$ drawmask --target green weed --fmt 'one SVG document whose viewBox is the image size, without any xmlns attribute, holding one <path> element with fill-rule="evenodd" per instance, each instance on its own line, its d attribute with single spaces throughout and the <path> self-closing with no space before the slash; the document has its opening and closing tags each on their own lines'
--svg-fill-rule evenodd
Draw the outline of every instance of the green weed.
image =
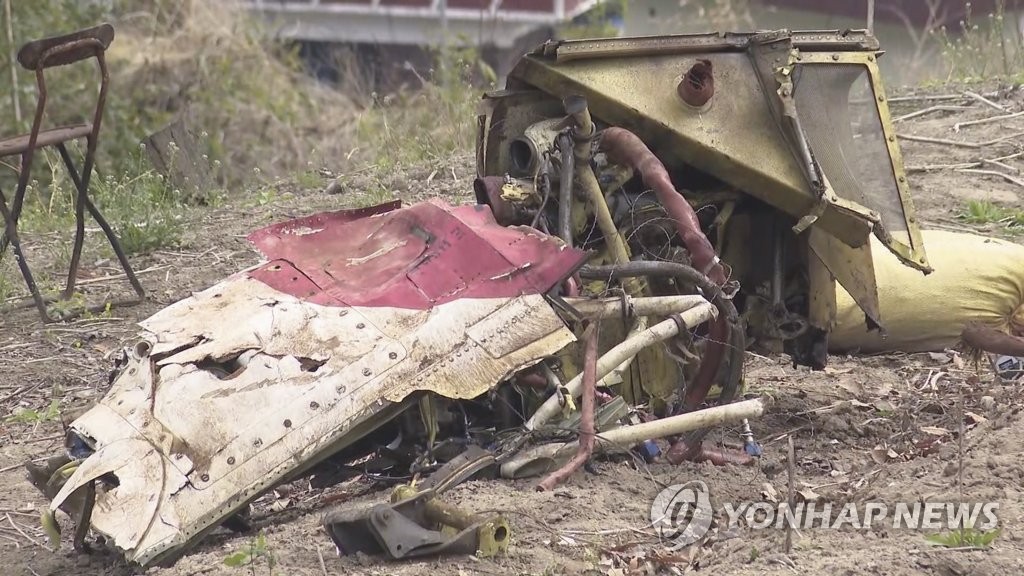
<svg viewBox="0 0 1024 576">
<path fill-rule="evenodd" d="M 964 528 L 946 533 L 926 536 L 926 540 L 933 545 L 949 548 L 971 548 L 984 549 L 989 548 L 994 541 L 999 537 L 1001 530 L 997 529 L 986 531 L 976 530 L 972 528 Z"/>
<path fill-rule="evenodd" d="M 1012 231 L 1024 229 L 1024 210 L 1013 208 L 1006 208 L 988 201 L 969 201 L 965 209 L 960 215 L 961 220 L 974 224 L 999 224 Z"/>
<path fill-rule="evenodd" d="M 241 567 L 249 567 L 252 574 L 255 574 L 256 565 L 261 561 L 265 564 L 268 574 L 272 574 L 273 570 L 276 565 L 276 557 L 267 542 L 264 531 L 260 531 L 258 535 L 237 552 L 225 557 L 224 562 L 226 566 L 238 568 Z"/>
<path fill-rule="evenodd" d="M 41 411 L 33 409 L 24 409 L 7 418 L 4 423 L 35 423 L 51 421 L 56 419 L 60 416 L 59 404 L 59 400 L 54 398 L 45 410 Z"/>
<path fill-rule="evenodd" d="M 295 181 L 297 185 L 304 189 L 320 189 L 324 187 L 325 182 L 325 178 L 322 174 L 315 170 L 304 170 L 295 175 Z"/>
</svg>

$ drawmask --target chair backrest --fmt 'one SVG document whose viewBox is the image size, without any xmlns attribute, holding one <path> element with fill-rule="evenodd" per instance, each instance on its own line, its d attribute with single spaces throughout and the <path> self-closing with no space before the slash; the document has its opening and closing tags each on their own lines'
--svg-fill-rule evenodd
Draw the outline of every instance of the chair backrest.
<svg viewBox="0 0 1024 576">
<path fill-rule="evenodd" d="M 37 71 L 41 68 L 47 68 L 65 65 L 80 61 L 90 57 L 97 56 L 108 48 L 114 38 L 114 29 L 108 22 L 95 27 L 78 31 L 65 35 L 42 39 L 26 43 L 19 51 L 17 58 L 19 63 L 27 70 Z"/>
</svg>

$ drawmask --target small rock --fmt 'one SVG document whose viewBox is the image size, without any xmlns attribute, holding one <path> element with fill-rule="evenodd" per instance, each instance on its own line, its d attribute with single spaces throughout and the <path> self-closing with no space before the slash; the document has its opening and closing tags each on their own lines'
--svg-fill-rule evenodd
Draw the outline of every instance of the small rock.
<svg viewBox="0 0 1024 576">
<path fill-rule="evenodd" d="M 562 487 L 556 488 L 553 492 L 554 496 L 559 497 L 571 499 L 576 497 L 566 488 Z"/>
<path fill-rule="evenodd" d="M 340 179 L 334 179 L 325 187 L 324 192 L 329 195 L 341 194 L 344 190 L 340 181 Z"/>
<path fill-rule="evenodd" d="M 995 401 L 994 397 L 986 395 L 981 397 L 980 402 L 981 407 L 987 411 L 992 411 L 995 407 Z"/>
</svg>

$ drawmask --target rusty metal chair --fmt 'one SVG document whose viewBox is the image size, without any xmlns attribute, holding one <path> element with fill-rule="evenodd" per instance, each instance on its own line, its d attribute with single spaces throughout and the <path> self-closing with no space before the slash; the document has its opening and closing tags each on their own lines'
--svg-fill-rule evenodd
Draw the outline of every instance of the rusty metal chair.
<svg viewBox="0 0 1024 576">
<path fill-rule="evenodd" d="M 20 49 L 17 59 L 23 68 L 35 73 L 38 90 L 36 110 L 30 134 L 0 140 L 0 158 L 20 155 L 20 170 L 12 205 L 8 207 L 6 198 L 0 189 L 0 206 L 5 226 L 4 234 L 0 240 L 0 258 L 5 253 L 8 243 L 12 246 L 18 265 L 37 308 L 44 322 L 53 321 L 46 308 L 46 300 L 41 294 L 26 260 L 16 226 L 21 215 L 35 151 L 50 146 L 56 147 L 77 191 L 75 203 L 76 231 L 66 286 L 60 298 L 65 301 L 73 296 L 85 234 L 84 211 L 88 210 L 105 234 L 138 298 L 137 302 L 144 300 L 145 294 L 113 230 L 90 198 L 88 192 L 105 104 L 109 79 L 104 53 L 114 38 L 114 28 L 107 23 L 96 27 L 61 36 L 29 42 Z M 46 69 L 80 62 L 90 58 L 96 58 L 101 76 L 100 87 L 92 122 L 42 129 L 48 96 L 44 74 Z M 86 139 L 87 146 L 80 174 L 77 170 L 65 144 L 71 140 Z"/>
</svg>

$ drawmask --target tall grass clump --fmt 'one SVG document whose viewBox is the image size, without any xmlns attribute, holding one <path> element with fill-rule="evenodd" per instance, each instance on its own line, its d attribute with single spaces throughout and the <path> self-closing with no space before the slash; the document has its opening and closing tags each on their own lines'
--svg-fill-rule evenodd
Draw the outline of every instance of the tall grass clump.
<svg viewBox="0 0 1024 576">
<path fill-rule="evenodd" d="M 981 17 L 974 14 L 971 3 L 965 3 L 964 16 L 954 31 L 941 26 L 935 34 L 939 43 L 947 81 L 973 82 L 993 78 L 1019 79 L 1024 70 L 1024 39 L 1017 22 L 1007 14 L 1005 0 L 998 0 L 994 11 Z"/>
</svg>

